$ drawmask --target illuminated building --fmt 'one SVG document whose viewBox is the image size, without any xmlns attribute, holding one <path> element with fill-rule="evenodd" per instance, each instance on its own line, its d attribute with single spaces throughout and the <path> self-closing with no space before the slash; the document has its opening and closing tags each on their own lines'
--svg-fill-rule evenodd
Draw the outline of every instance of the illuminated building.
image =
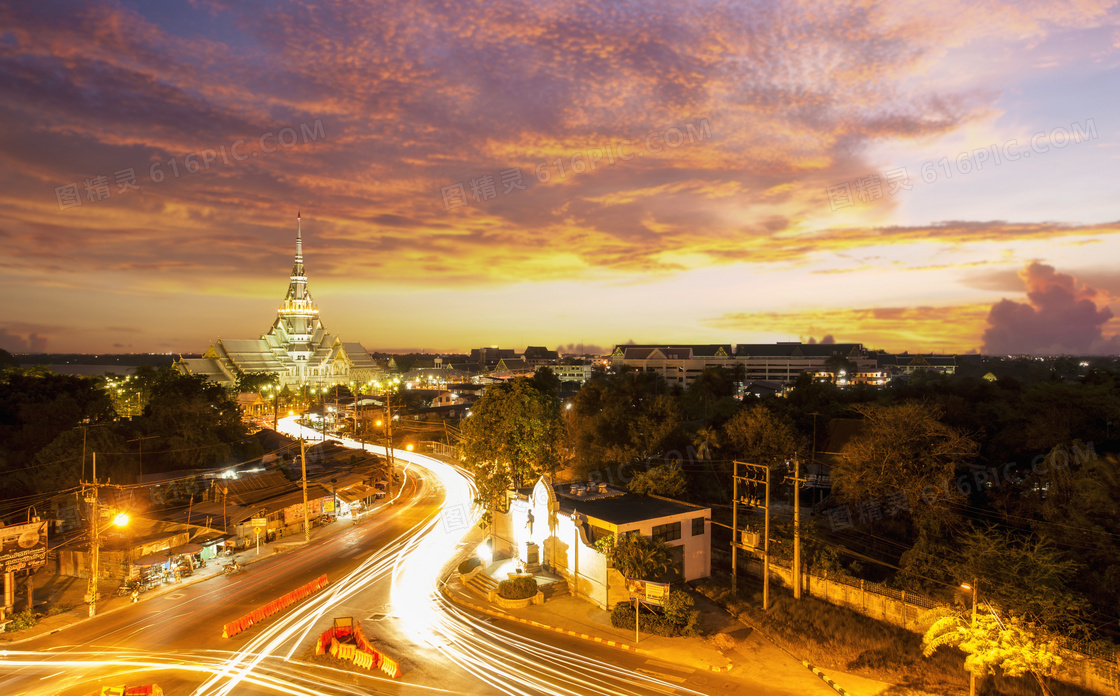
<svg viewBox="0 0 1120 696">
<path fill-rule="evenodd" d="M 359 342 L 344 342 L 337 336 L 327 333 L 319 317 L 319 309 L 309 293 L 303 255 L 301 225 L 297 216 L 296 252 L 287 292 L 270 329 L 258 339 L 225 340 L 220 338 L 212 343 L 200 359 L 179 359 L 173 366 L 182 373 L 202 376 L 228 387 L 236 386 L 240 374 L 263 373 L 274 375 L 278 378 L 280 386 L 329 385 L 368 381 L 379 377 L 382 371 Z"/>
</svg>

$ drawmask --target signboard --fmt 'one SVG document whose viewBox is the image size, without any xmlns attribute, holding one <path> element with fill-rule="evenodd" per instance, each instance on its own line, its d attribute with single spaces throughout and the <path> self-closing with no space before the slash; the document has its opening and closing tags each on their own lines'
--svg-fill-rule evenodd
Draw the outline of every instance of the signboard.
<svg viewBox="0 0 1120 696">
<path fill-rule="evenodd" d="M 261 517 L 251 518 L 251 523 L 253 527 L 258 528 L 263 527 L 267 527 L 268 519 Z"/>
<path fill-rule="evenodd" d="M 0 569 L 3 573 L 37 568 L 46 565 L 47 557 L 47 520 L 25 524 L 7 526 L 0 529 L 0 541 L 3 545 L 0 549 Z"/>
<path fill-rule="evenodd" d="M 303 503 L 298 503 L 284 509 L 283 514 L 285 525 L 289 525 L 303 522 L 304 516 Z M 323 500 L 318 498 L 308 499 L 308 517 L 312 519 L 319 517 L 322 513 L 322 504 Z"/>
<path fill-rule="evenodd" d="M 628 591 L 632 599 L 636 599 L 643 602 L 660 606 L 664 604 L 668 596 L 670 584 L 666 583 L 661 583 L 627 578 L 626 582 Z"/>
</svg>

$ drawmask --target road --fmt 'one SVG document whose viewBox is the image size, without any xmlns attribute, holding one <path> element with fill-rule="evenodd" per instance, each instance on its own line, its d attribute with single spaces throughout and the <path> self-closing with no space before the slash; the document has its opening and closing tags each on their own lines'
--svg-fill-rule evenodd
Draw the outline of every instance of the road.
<svg viewBox="0 0 1120 696">
<path fill-rule="evenodd" d="M 407 466 L 399 500 L 391 511 L 361 525 L 316 539 L 307 546 L 251 564 L 245 574 L 217 578 L 113 612 L 3 653 L 0 665 L 0 694 L 87 696 L 104 685 L 159 683 L 168 696 L 219 696 L 227 694 L 617 694 L 621 695 L 742 693 L 787 696 L 821 692 L 822 684 L 806 672 L 804 687 L 783 691 L 766 686 L 762 675 L 752 683 L 724 675 L 701 673 L 522 626 L 509 626 L 466 612 L 443 597 L 437 586 L 454 558 L 463 555 L 462 538 L 478 518 L 472 482 L 462 471 L 428 456 L 398 450 L 395 456 Z M 395 682 L 380 674 L 342 670 L 311 658 L 314 639 L 337 616 L 354 616 L 377 647 L 400 659 L 405 675 Z M 221 639 L 221 625 L 325 573 L 331 582 L 327 589 L 233 638 Z M 301 426 L 285 418 L 280 430 L 299 435 Z"/>
</svg>

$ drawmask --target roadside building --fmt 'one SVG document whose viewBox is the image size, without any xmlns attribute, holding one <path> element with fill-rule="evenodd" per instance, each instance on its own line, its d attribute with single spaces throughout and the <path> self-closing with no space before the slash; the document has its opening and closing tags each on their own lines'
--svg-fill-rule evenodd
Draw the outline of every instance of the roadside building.
<svg viewBox="0 0 1120 696">
<path fill-rule="evenodd" d="M 554 484 L 549 476 L 542 476 L 533 487 L 508 492 L 509 507 L 504 511 L 495 513 L 492 534 L 493 552 L 521 559 L 529 567 L 535 558 L 539 564 L 566 579 L 571 593 L 608 609 L 629 599 L 623 576 L 608 564 L 606 556 L 595 547 L 596 541 L 607 536 L 636 533 L 664 541 L 670 548 L 671 568 L 666 580 L 694 580 L 710 576 L 711 566 L 711 509 L 665 498 L 641 496 L 594 482 Z"/>
</svg>

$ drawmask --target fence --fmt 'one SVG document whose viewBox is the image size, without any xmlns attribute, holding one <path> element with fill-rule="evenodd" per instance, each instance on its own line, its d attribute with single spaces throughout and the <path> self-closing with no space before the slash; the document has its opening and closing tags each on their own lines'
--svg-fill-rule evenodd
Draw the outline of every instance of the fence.
<svg viewBox="0 0 1120 696">
<path fill-rule="evenodd" d="M 835 605 L 844 606 L 871 618 L 884 621 L 914 632 L 923 632 L 915 623 L 924 611 L 946 605 L 927 596 L 841 575 L 833 576 L 802 572 L 802 585 L 804 592 Z M 1120 692 L 1120 667 L 1116 650 L 1103 650 L 1095 646 L 1062 639 L 1065 664 L 1061 678 L 1099 693 L 1114 696 Z M 770 569 L 771 579 L 789 588 L 793 587 L 792 562 L 785 559 L 771 558 Z M 755 556 L 740 560 L 739 565 L 745 572 L 761 577 L 763 573 L 763 561 Z"/>
<path fill-rule="evenodd" d="M 434 454 L 447 457 L 454 457 L 454 447 L 445 443 L 434 441 L 422 441 L 419 444 L 427 448 L 428 451 Z"/>
</svg>

